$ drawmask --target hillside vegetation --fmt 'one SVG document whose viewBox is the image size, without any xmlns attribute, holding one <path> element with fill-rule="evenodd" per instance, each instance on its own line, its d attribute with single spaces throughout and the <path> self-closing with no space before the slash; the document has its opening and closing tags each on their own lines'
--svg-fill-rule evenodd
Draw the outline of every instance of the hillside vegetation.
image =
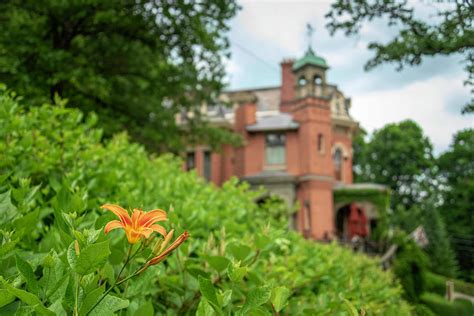
<svg viewBox="0 0 474 316">
<path fill-rule="evenodd" d="M 354 253 L 335 244 L 320 244 L 305 240 L 296 233 L 287 230 L 287 224 L 279 212 L 285 212 L 279 203 L 255 204 L 254 199 L 261 193 L 249 191 L 248 186 L 233 179 L 219 188 L 207 183 L 193 172 L 183 172 L 181 159 L 170 156 L 153 157 L 140 145 L 130 142 L 124 133 L 104 142 L 95 115 L 84 116 L 79 110 L 67 108 L 59 99 L 56 105 L 26 108 L 20 105 L 29 101 L 15 98 L 13 93 L 3 89 L 0 93 L 0 311 L 1 315 L 36 313 L 40 315 L 90 314 L 105 315 L 121 310 L 127 315 L 180 314 L 216 315 L 223 314 L 262 315 L 272 314 L 299 315 L 352 315 L 364 311 L 366 315 L 409 315 L 410 307 L 401 297 L 401 288 L 390 273 L 381 270 L 377 261 Z M 187 230 L 191 236 L 163 263 L 149 268 L 145 272 L 116 288 L 95 308 L 91 308 L 116 279 L 127 252 L 128 245 L 123 231 L 117 230 L 105 235 L 102 227 L 115 216 L 99 207 L 105 203 L 115 203 L 127 208 L 142 208 L 146 211 L 158 208 L 167 209 L 169 220 L 163 224 L 167 229 L 174 228 L 177 234 Z"/>
</svg>

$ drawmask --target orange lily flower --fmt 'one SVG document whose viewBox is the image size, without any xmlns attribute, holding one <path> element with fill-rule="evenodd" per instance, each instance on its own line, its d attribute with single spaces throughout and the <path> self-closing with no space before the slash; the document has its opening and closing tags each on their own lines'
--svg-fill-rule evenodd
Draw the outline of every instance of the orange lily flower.
<svg viewBox="0 0 474 316">
<path fill-rule="evenodd" d="M 118 205 L 109 204 L 105 204 L 100 207 L 106 209 L 114 213 L 120 220 L 114 220 L 110 222 L 105 226 L 104 231 L 107 235 L 111 230 L 119 228 L 124 229 L 127 239 L 130 244 L 135 244 L 142 238 L 149 238 L 153 232 L 157 232 L 164 237 L 167 235 L 166 230 L 161 226 L 155 223 L 159 221 L 167 221 L 167 216 L 165 211 L 158 209 L 147 212 L 138 209 L 134 209 L 131 218 L 127 211 Z"/>
</svg>

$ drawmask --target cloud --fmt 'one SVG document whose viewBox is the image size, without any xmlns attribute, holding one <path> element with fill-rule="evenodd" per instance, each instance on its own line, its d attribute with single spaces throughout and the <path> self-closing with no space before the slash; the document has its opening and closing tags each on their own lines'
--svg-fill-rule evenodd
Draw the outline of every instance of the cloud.
<svg viewBox="0 0 474 316">
<path fill-rule="evenodd" d="M 474 121 L 472 116 L 461 116 L 460 112 L 446 111 L 446 105 L 453 96 L 457 96 L 455 101 L 464 104 L 469 98 L 469 89 L 463 86 L 461 76 L 455 79 L 438 76 L 411 84 L 401 89 L 394 88 L 389 90 L 377 91 L 357 95 L 353 100 L 352 109 L 352 114 L 355 119 L 360 121 L 362 126 L 371 132 L 384 126 L 385 124 L 410 119 L 416 121 L 430 138 L 434 145 L 436 154 L 447 148 L 455 132 L 461 129 L 474 127 Z"/>
<path fill-rule="evenodd" d="M 363 66 L 374 54 L 366 48 L 368 43 L 375 40 L 385 42 L 392 38 L 396 30 L 388 28 L 383 20 L 376 20 L 363 26 L 360 36 L 349 38 L 339 32 L 332 38 L 324 27 L 326 22 L 324 15 L 329 11 L 331 1 L 252 1 L 240 1 L 242 9 L 231 23 L 230 37 L 232 58 L 226 69 L 230 72 L 230 89 L 272 86 L 280 84 L 279 63 L 285 58 L 297 58 L 303 56 L 308 44 L 305 25 L 309 22 L 315 27 L 316 31 L 313 37 L 312 45 L 317 54 L 325 58 L 329 64 L 328 79 L 330 83 L 335 84 L 348 96 L 352 98 L 354 116 L 361 121 L 362 126 L 370 130 L 382 127 L 384 124 L 410 118 L 419 122 L 433 142 L 437 152 L 446 148 L 456 130 L 473 125 L 471 116 L 461 116 L 459 103 L 469 100 L 469 91 L 461 85 L 467 75 L 463 69 L 462 56 L 437 57 L 425 58 L 420 66 L 406 67 L 402 72 L 397 72 L 394 65 L 387 64 L 376 68 L 369 72 L 364 71 Z M 430 16 L 431 12 L 423 11 L 421 15 Z"/>
</svg>

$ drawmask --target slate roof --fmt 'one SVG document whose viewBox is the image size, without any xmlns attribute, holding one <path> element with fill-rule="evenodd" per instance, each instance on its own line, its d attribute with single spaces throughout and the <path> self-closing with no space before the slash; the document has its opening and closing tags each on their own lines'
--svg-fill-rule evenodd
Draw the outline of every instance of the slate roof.
<svg viewBox="0 0 474 316">
<path fill-rule="evenodd" d="M 281 113 L 274 115 L 260 118 L 256 124 L 250 125 L 246 128 L 248 132 L 273 131 L 282 130 L 294 130 L 299 128 L 299 124 L 293 120 L 291 115 L 286 113 Z"/>
</svg>

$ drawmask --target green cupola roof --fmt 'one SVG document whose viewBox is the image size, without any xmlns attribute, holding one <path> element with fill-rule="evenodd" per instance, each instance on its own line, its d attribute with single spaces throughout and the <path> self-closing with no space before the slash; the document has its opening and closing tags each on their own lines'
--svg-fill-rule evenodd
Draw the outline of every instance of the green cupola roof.
<svg viewBox="0 0 474 316">
<path fill-rule="evenodd" d="M 311 47 L 309 47 L 305 55 L 301 58 L 294 62 L 293 67 L 292 66 L 293 71 L 296 71 L 303 67 L 307 65 L 312 65 L 318 67 L 325 68 L 323 69 L 328 69 L 329 67 L 326 62 L 325 59 L 315 54 Z"/>
</svg>

